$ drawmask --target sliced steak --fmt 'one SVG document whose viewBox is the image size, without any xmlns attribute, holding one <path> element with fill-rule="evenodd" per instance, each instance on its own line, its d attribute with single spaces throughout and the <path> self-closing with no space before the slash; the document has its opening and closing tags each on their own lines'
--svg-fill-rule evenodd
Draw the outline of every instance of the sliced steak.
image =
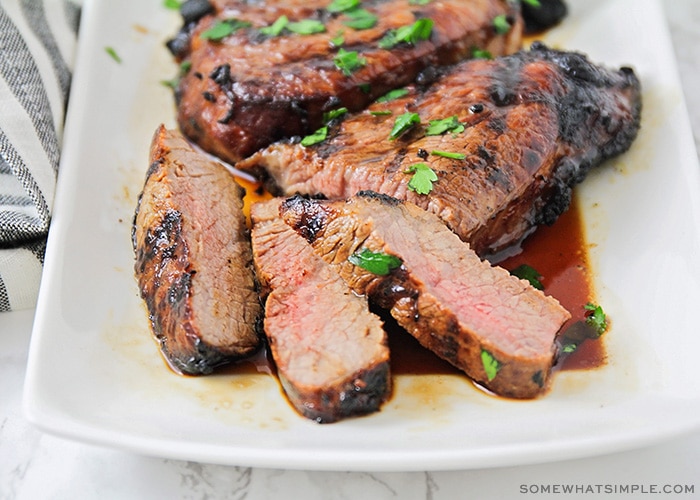
<svg viewBox="0 0 700 500">
<path fill-rule="evenodd" d="M 365 112 L 352 115 L 329 129 L 327 140 L 309 147 L 287 142 L 277 143 L 237 164 L 237 168 L 257 172 L 266 171 L 282 194 L 323 195 L 328 198 L 345 198 L 366 189 L 405 199 L 437 215 L 481 256 L 490 255 L 518 243 L 539 224 L 551 224 L 570 204 L 572 186 L 581 181 L 592 167 L 627 150 L 637 134 L 640 122 L 641 97 L 639 81 L 628 67 L 613 71 L 593 65 L 581 54 L 551 50 L 540 44 L 534 44 L 532 50 L 493 60 L 471 60 L 457 65 L 425 91 L 412 86 L 408 95 L 387 103 L 375 103 Z M 427 195 L 409 189 L 416 164 L 428 166 L 438 177 Z M 421 121 L 394 140 L 389 138 L 398 116 L 408 112 L 417 113 Z M 429 122 L 455 117 L 457 127 L 438 135 L 428 135 Z M 444 157 L 452 153 L 464 156 Z"/>
<path fill-rule="evenodd" d="M 281 212 L 285 220 L 311 243 L 317 253 L 334 266 L 355 292 L 367 295 L 380 306 L 390 309 L 392 316 L 423 345 L 468 374 L 472 379 L 499 395 L 518 398 L 534 398 L 546 388 L 555 353 L 555 336 L 570 315 L 557 301 L 500 268 L 483 261 L 435 216 L 413 204 L 378 194 L 364 192 L 346 201 L 308 200 L 299 196 L 290 198 L 283 203 Z M 383 275 L 365 270 L 362 255 L 368 262 L 378 255 L 398 258 L 397 267 Z"/>
<path fill-rule="evenodd" d="M 417 79 L 430 80 L 434 66 L 456 63 L 480 48 L 496 55 L 514 52 L 520 48 L 523 25 L 518 3 L 505 0 L 444 0 L 423 5 L 405 0 L 373 0 L 351 11 L 329 12 L 330 0 L 252 2 L 245 0 L 212 1 L 209 9 L 200 9 L 197 16 L 185 17 L 185 29 L 170 44 L 178 60 L 184 62 L 187 69 L 176 91 L 179 127 L 188 137 L 206 150 L 229 162 L 233 163 L 281 138 L 306 135 L 322 125 L 324 113 L 340 107 L 358 111 L 389 90 L 403 86 Z M 389 47 L 382 39 L 423 20 L 434 23 L 427 39 L 409 37 Z M 236 30 L 220 39 L 211 39 L 209 30 L 222 21 L 235 22 Z M 350 27 L 347 23 L 357 22 L 358 13 L 376 17 L 376 23 L 367 29 Z M 289 30 L 309 21 L 318 23 L 323 32 L 303 34 Z M 265 34 L 284 15 L 289 23 L 277 34 Z M 493 22 L 499 16 L 507 21 L 508 31 L 501 35 Z"/>
<path fill-rule="evenodd" d="M 291 403 L 303 415 L 320 423 L 334 422 L 347 417 L 366 414 L 378 410 L 390 393 L 391 386 L 388 343 L 380 318 L 369 312 L 367 300 L 353 293 L 336 272 L 312 250 L 311 246 L 282 220 L 279 214 L 280 199 L 253 204 L 251 214 L 253 222 L 252 239 L 255 264 L 265 293 L 269 292 L 265 305 L 264 327 L 280 381 Z"/>
<path fill-rule="evenodd" d="M 147 306 L 153 332 L 158 340 L 165 358 L 175 371 L 187 374 L 209 374 L 217 365 L 252 354 L 260 345 L 259 324 L 262 310 L 256 287 L 249 236 L 242 208 L 243 191 L 225 167 L 194 151 L 178 132 L 170 131 L 161 126 L 153 138 L 150 155 L 151 162 L 135 214 L 132 235 L 133 247 L 136 255 L 135 272 L 141 295 Z"/>
</svg>

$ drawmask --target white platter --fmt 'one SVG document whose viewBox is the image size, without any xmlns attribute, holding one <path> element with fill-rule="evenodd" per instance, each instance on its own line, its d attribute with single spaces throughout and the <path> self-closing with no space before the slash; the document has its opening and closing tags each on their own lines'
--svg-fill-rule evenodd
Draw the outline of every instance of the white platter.
<svg viewBox="0 0 700 500">
<path fill-rule="evenodd" d="M 147 318 L 132 274 L 131 219 L 147 166 L 148 143 L 159 122 L 174 127 L 174 111 L 170 91 L 160 83 L 174 75 L 174 65 L 162 43 L 179 28 L 179 15 L 163 8 L 161 1 L 86 2 L 55 206 L 29 358 L 24 401 L 27 418 L 43 430 L 64 437 L 148 455 L 224 464 L 318 470 L 429 470 L 504 466 L 595 455 L 651 444 L 700 427 L 700 332 L 696 312 L 700 299 L 700 172 L 663 14 L 655 0 L 569 0 L 570 15 L 563 25 L 547 34 L 545 41 L 556 47 L 586 52 L 594 62 L 634 67 L 644 86 L 642 134 L 629 152 L 595 172 L 579 188 L 594 269 L 597 297 L 614 323 L 605 340 L 610 362 L 597 370 L 558 372 L 551 393 L 539 400 L 524 402 L 505 401 L 478 392 L 464 377 L 444 376 L 397 376 L 394 398 L 376 415 L 320 426 L 299 416 L 288 406 L 273 376 L 254 373 L 197 378 L 182 378 L 168 371 L 149 332 Z M 123 61 L 119 64 L 104 51 L 112 46 Z"/>
</svg>

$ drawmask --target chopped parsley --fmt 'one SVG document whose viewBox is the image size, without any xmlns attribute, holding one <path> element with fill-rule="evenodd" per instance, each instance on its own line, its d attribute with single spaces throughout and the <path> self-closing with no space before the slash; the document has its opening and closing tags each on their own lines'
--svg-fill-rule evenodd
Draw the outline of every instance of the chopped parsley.
<svg viewBox="0 0 700 500">
<path fill-rule="evenodd" d="M 333 0 L 326 8 L 327 11 L 333 13 L 338 13 L 347 11 L 355 9 L 360 6 L 360 0 Z"/>
<path fill-rule="evenodd" d="M 482 348 L 481 353 L 481 359 L 488 381 L 492 381 L 496 376 L 502 365 L 490 352 Z"/>
<path fill-rule="evenodd" d="M 375 14 L 365 9 L 355 9 L 344 13 L 348 19 L 343 22 L 344 25 L 357 30 L 363 30 L 372 28 L 377 24 L 378 18 Z"/>
<path fill-rule="evenodd" d="M 183 2 L 179 0 L 164 0 L 163 3 L 164 7 L 165 7 L 172 10 L 179 10 Z"/>
<path fill-rule="evenodd" d="M 605 314 L 601 306 L 590 303 L 588 303 L 583 307 L 589 312 L 586 318 L 586 323 L 590 326 L 594 328 L 598 335 L 602 335 L 607 328 L 607 319 Z"/>
<path fill-rule="evenodd" d="M 407 95 L 410 92 L 406 89 L 396 89 L 391 91 L 375 100 L 377 103 L 383 103 L 391 101 Z"/>
<path fill-rule="evenodd" d="M 506 14 L 501 14 L 493 18 L 492 23 L 495 30 L 497 34 L 502 35 L 507 33 L 511 30 L 511 25 L 507 18 Z"/>
<path fill-rule="evenodd" d="M 323 126 L 311 134 L 306 136 L 302 139 L 300 144 L 304 147 L 306 147 L 314 145 L 324 141 L 327 137 L 328 131 L 328 126 Z"/>
<path fill-rule="evenodd" d="M 105 51 L 112 59 L 118 63 L 119 63 L 123 62 L 121 58 L 113 47 L 107 46 L 106 48 L 105 46 Z"/>
<path fill-rule="evenodd" d="M 466 154 L 461 153 L 451 152 L 438 150 L 435 150 L 431 151 L 431 155 L 438 156 L 452 159 L 461 160 L 466 159 Z"/>
<path fill-rule="evenodd" d="M 524 280 L 529 281 L 532 286 L 540 290 L 545 289 L 541 282 L 542 275 L 538 271 L 532 267 L 526 264 L 523 264 L 510 271 L 510 274 Z"/>
<path fill-rule="evenodd" d="M 540 8 L 541 6 L 541 4 L 539 0 L 522 0 L 523 2 L 524 3 L 532 7 L 536 8 Z"/>
<path fill-rule="evenodd" d="M 409 0 L 409 5 L 427 5 L 432 0 Z"/>
<path fill-rule="evenodd" d="M 323 116 L 323 122 L 327 123 L 334 119 L 338 118 L 346 114 L 349 110 L 345 107 L 341 107 L 324 113 Z"/>
<path fill-rule="evenodd" d="M 287 16 L 283 15 L 278 17 L 276 21 L 271 25 L 264 27 L 259 30 L 263 35 L 274 37 L 279 36 L 288 24 L 289 22 Z"/>
<path fill-rule="evenodd" d="M 413 174 L 408 183 L 408 189 L 415 192 L 418 194 L 425 195 L 430 193 L 433 188 L 433 183 L 439 179 L 436 174 L 426 163 L 417 163 L 408 168 L 404 173 Z"/>
<path fill-rule="evenodd" d="M 434 23 L 432 19 L 426 18 L 416 20 L 412 25 L 403 26 L 390 31 L 378 42 L 378 46 L 383 49 L 390 49 L 402 42 L 414 45 L 420 41 L 429 39 L 431 34 Z"/>
<path fill-rule="evenodd" d="M 389 110 L 372 110 L 368 112 L 374 116 L 385 116 L 394 114 Z"/>
<path fill-rule="evenodd" d="M 493 55 L 487 50 L 481 49 L 480 49 L 476 47 L 472 48 L 472 57 L 476 59 L 493 59 Z"/>
<path fill-rule="evenodd" d="M 344 75 L 349 76 L 357 70 L 366 65 L 366 59 L 358 54 L 356 51 L 347 51 L 342 48 L 340 48 L 333 60 L 336 67 L 342 71 Z"/>
<path fill-rule="evenodd" d="M 364 269 L 374 274 L 383 276 L 389 274 L 392 270 L 401 266 L 402 260 L 394 255 L 378 252 L 373 252 L 365 248 L 361 252 L 352 254 L 348 257 L 348 261 L 355 265 Z"/>
<path fill-rule="evenodd" d="M 343 45 L 345 41 L 344 37 L 344 33 L 343 30 L 339 30 L 333 38 L 331 38 L 330 43 L 335 47 L 339 47 Z"/>
<path fill-rule="evenodd" d="M 464 125 L 459 122 L 457 116 L 455 115 L 448 118 L 429 121 L 426 131 L 426 135 L 431 136 L 440 135 L 449 132 L 459 133 L 464 131 Z"/>
<path fill-rule="evenodd" d="M 200 38 L 202 39 L 214 41 L 220 41 L 230 35 L 242 28 L 250 27 L 252 23 L 233 18 L 221 20 L 200 34 Z"/>
<path fill-rule="evenodd" d="M 306 19 L 296 22 L 291 22 L 286 25 L 286 27 L 288 30 L 301 35 L 307 35 L 325 32 L 326 28 L 324 24 L 318 20 Z"/>
<path fill-rule="evenodd" d="M 420 123 L 420 117 L 417 113 L 411 112 L 406 112 L 396 118 L 394 125 L 390 133 L 389 138 L 391 140 L 395 140 L 401 135 L 416 124 Z"/>
</svg>

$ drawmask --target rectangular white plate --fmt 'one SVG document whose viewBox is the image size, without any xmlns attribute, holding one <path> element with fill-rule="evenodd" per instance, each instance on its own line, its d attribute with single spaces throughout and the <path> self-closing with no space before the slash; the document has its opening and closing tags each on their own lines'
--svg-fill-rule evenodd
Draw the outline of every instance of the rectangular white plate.
<svg viewBox="0 0 700 500">
<path fill-rule="evenodd" d="M 53 218 L 24 391 L 27 417 L 42 429 L 61 436 L 149 455 L 235 465 L 336 470 L 423 470 L 503 466 L 586 456 L 646 445 L 700 426 L 700 340 L 696 312 L 700 299 L 700 186 L 698 163 L 662 10 L 654 0 L 570 0 L 570 17 L 544 38 L 552 46 L 586 52 L 594 62 L 633 66 L 643 82 L 644 106 L 641 135 L 629 153 L 597 170 L 580 187 L 598 297 L 613 322 L 606 339 L 610 363 L 593 371 L 557 373 L 552 392 L 538 401 L 510 402 L 480 393 L 465 378 L 449 376 L 398 376 L 393 399 L 376 415 L 320 426 L 297 415 L 286 402 L 274 378 L 261 373 L 194 378 L 177 377 L 166 368 L 153 341 L 132 272 L 131 219 L 147 166 L 149 141 L 159 122 L 174 127 L 174 109 L 170 91 L 160 83 L 177 73 L 163 42 L 179 28 L 179 15 L 162 7 L 160 0 L 86 3 Z M 104 51 L 112 46 L 123 61 L 119 64 Z"/>
</svg>

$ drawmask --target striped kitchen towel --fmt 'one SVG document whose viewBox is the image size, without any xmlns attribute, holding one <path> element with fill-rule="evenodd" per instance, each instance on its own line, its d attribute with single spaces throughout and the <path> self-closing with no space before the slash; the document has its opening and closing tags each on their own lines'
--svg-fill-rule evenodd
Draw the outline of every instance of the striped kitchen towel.
<svg viewBox="0 0 700 500">
<path fill-rule="evenodd" d="M 0 312 L 34 307 L 38 291 L 58 169 L 62 131 L 70 84 L 80 11 L 79 4 L 70 0 L 0 0 Z"/>
</svg>

